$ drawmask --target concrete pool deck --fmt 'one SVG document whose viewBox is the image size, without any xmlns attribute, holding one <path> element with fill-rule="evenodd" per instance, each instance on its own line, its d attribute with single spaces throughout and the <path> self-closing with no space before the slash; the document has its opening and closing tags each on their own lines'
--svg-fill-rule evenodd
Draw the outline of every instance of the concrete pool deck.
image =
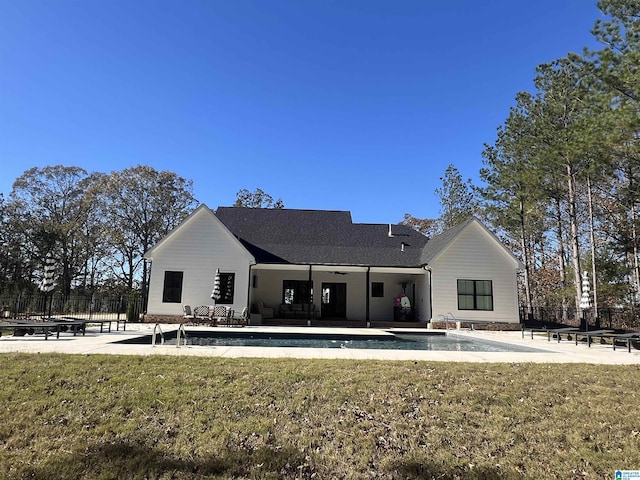
<svg viewBox="0 0 640 480">
<path fill-rule="evenodd" d="M 35 353 L 146 355 L 199 356 L 234 358 L 243 357 L 278 358 L 359 359 L 494 363 L 576 363 L 622 365 L 640 365 L 640 350 L 632 349 L 630 354 L 625 347 L 619 347 L 614 351 L 610 344 L 604 345 L 594 341 L 589 349 L 586 343 L 563 340 L 559 343 L 555 340 L 548 342 L 546 334 L 526 335 L 523 339 L 520 331 L 507 332 L 448 330 L 452 334 L 538 348 L 542 352 L 499 352 L 429 351 L 321 348 L 242 347 L 236 346 L 225 347 L 175 346 L 159 346 L 114 343 L 123 340 L 153 334 L 154 324 L 127 324 L 127 330 L 101 334 L 98 328 L 93 326 L 88 328 L 85 336 L 79 335 L 74 337 L 71 333 L 63 333 L 58 340 L 53 336 L 46 341 L 42 335 L 27 335 L 23 337 L 0 336 L 0 353 L 16 352 Z M 351 335 L 381 333 L 385 331 L 375 329 L 300 327 L 249 327 L 242 328 L 242 332 L 253 331 L 257 332 L 342 333 Z M 198 330 L 225 331 L 239 331 L 233 327 L 197 327 Z M 162 325 L 164 333 L 175 331 L 178 325 Z M 412 329 L 400 329 L 404 333 L 413 333 Z M 187 331 L 196 327 L 187 327 Z"/>
</svg>

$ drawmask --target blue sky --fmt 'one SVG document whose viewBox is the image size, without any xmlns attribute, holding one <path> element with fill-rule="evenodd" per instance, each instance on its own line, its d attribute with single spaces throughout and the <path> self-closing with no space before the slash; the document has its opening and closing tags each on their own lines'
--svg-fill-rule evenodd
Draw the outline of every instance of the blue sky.
<svg viewBox="0 0 640 480">
<path fill-rule="evenodd" d="M 434 193 L 449 163 L 477 183 L 484 143 L 492 143 L 519 90 L 532 91 L 535 66 L 595 44 L 590 31 L 601 12 L 591 0 L 451 0 L 447 1 L 307 0 L 152 0 L 0 0 L 0 190 L 7 198 L 14 180 L 29 168 L 61 164 L 105 173 L 141 164 L 172 171 L 193 181 L 196 198 L 213 208 L 233 204 L 237 190 L 261 188 L 291 208 L 351 210 L 355 222 L 389 223 L 401 221 L 405 213 L 433 219 L 439 215 L 439 201 Z"/>
</svg>

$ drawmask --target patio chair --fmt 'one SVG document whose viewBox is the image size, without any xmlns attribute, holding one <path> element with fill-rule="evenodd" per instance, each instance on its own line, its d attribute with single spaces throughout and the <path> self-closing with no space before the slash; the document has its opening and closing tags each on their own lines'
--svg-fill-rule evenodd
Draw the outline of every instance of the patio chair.
<svg viewBox="0 0 640 480">
<path fill-rule="evenodd" d="M 220 325 L 225 324 L 229 325 L 231 316 L 233 312 L 229 307 L 222 305 L 216 305 L 213 309 L 212 314 L 210 318 L 211 322 L 215 325 L 215 324 Z"/>
<path fill-rule="evenodd" d="M 194 311 L 195 317 L 198 321 L 199 322 L 203 322 L 209 320 L 210 314 L 209 306 L 205 305 L 200 305 L 195 307 Z"/>
<path fill-rule="evenodd" d="M 230 325 L 242 327 L 248 324 L 249 317 L 248 308 L 244 307 L 240 315 L 238 316 L 233 315 L 230 319 Z"/>
<path fill-rule="evenodd" d="M 183 312 L 183 318 L 187 319 L 188 320 L 194 321 L 196 317 L 192 311 L 191 306 L 186 304 L 182 306 Z"/>
</svg>

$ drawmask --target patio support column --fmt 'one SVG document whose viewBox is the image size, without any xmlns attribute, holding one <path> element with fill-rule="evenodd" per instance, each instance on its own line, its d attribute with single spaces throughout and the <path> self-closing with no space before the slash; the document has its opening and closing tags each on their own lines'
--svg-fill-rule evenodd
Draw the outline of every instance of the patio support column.
<svg viewBox="0 0 640 480">
<path fill-rule="evenodd" d="M 251 312 L 251 299 L 252 295 L 251 294 L 253 285 L 252 270 L 253 265 L 249 263 L 248 279 L 247 286 L 248 284 L 247 297 L 247 311 L 250 316 Z"/>
<path fill-rule="evenodd" d="M 425 267 L 427 271 L 429 274 L 429 316 L 427 320 L 427 324 L 428 323 L 430 322 L 432 317 L 433 317 L 433 305 L 432 284 L 432 271 L 430 267 Z"/>
<path fill-rule="evenodd" d="M 418 319 L 417 313 L 416 294 L 416 286 L 415 282 L 416 281 L 412 282 L 412 306 L 413 304 L 412 310 L 413 316 L 412 314 L 413 320 L 413 321 L 417 321 Z"/>
<path fill-rule="evenodd" d="M 366 320 L 368 326 L 370 319 L 370 267 L 367 267 L 366 278 L 366 286 L 365 290 L 366 292 Z"/>
</svg>

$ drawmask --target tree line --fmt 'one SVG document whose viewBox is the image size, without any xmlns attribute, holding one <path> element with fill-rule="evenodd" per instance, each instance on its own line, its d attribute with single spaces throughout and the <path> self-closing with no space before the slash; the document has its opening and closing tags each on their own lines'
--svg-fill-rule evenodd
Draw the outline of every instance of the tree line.
<svg viewBox="0 0 640 480">
<path fill-rule="evenodd" d="M 481 190 L 488 217 L 516 247 L 525 266 L 523 282 L 523 302 L 529 309 L 535 304 L 561 305 L 565 311 L 570 307 L 579 308 L 582 271 L 590 272 L 594 306 L 636 305 L 640 299 L 639 230 L 638 220 L 640 168 L 639 130 L 640 110 L 640 4 L 637 0 L 602 0 L 598 4 L 606 19 L 597 21 L 592 31 L 601 46 L 598 50 L 585 48 L 582 54 L 572 54 L 537 67 L 533 92 L 520 92 L 503 125 L 499 128 L 495 142 L 486 146 L 483 153 L 484 161 L 481 177 L 487 186 Z"/>
<path fill-rule="evenodd" d="M 158 171 L 149 166 L 137 166 L 109 173 L 89 172 L 80 167 L 56 165 L 39 168 L 30 168 L 15 180 L 8 198 L 0 195 L 0 294 L 36 293 L 42 281 L 47 257 L 54 259 L 56 292 L 66 297 L 94 293 L 125 294 L 137 293 L 145 299 L 150 269 L 143 255 L 189 215 L 198 204 L 193 194 L 193 182 L 169 171 Z M 233 205 L 242 207 L 285 208 L 282 199 L 275 199 L 259 188 L 252 192 L 241 188 Z"/>
<path fill-rule="evenodd" d="M 519 257 L 524 265 L 521 286 L 521 303 L 531 312 L 534 307 L 545 306 L 561 307 L 563 320 L 578 310 L 582 291 L 582 272 L 589 273 L 594 308 L 635 307 L 640 299 L 640 4 L 637 0 L 603 0 L 597 3 L 605 19 L 596 21 L 592 32 L 601 47 L 566 56 L 538 66 L 533 80 L 534 90 L 519 92 L 504 124 L 498 127 L 495 141 L 485 144 L 480 175 L 483 185 L 476 186 L 464 181 L 452 164 L 442 177 L 443 187 L 435 191 L 441 199 L 441 217 L 436 220 L 420 220 L 406 214 L 404 222 L 431 235 L 471 215 L 480 216 Z"/>
<path fill-rule="evenodd" d="M 93 292 L 130 293 L 134 291 L 146 294 L 149 267 L 143 258 L 144 253 L 185 218 L 195 206 L 192 183 L 172 172 L 156 170 L 148 166 L 139 166 L 109 173 L 89 172 L 79 167 L 57 165 L 26 170 L 14 183 L 8 199 L 0 195 L 0 293 L 35 292 L 44 274 L 45 259 L 50 255 L 54 260 L 57 291 L 68 297 L 72 292 L 80 294 Z"/>
</svg>

